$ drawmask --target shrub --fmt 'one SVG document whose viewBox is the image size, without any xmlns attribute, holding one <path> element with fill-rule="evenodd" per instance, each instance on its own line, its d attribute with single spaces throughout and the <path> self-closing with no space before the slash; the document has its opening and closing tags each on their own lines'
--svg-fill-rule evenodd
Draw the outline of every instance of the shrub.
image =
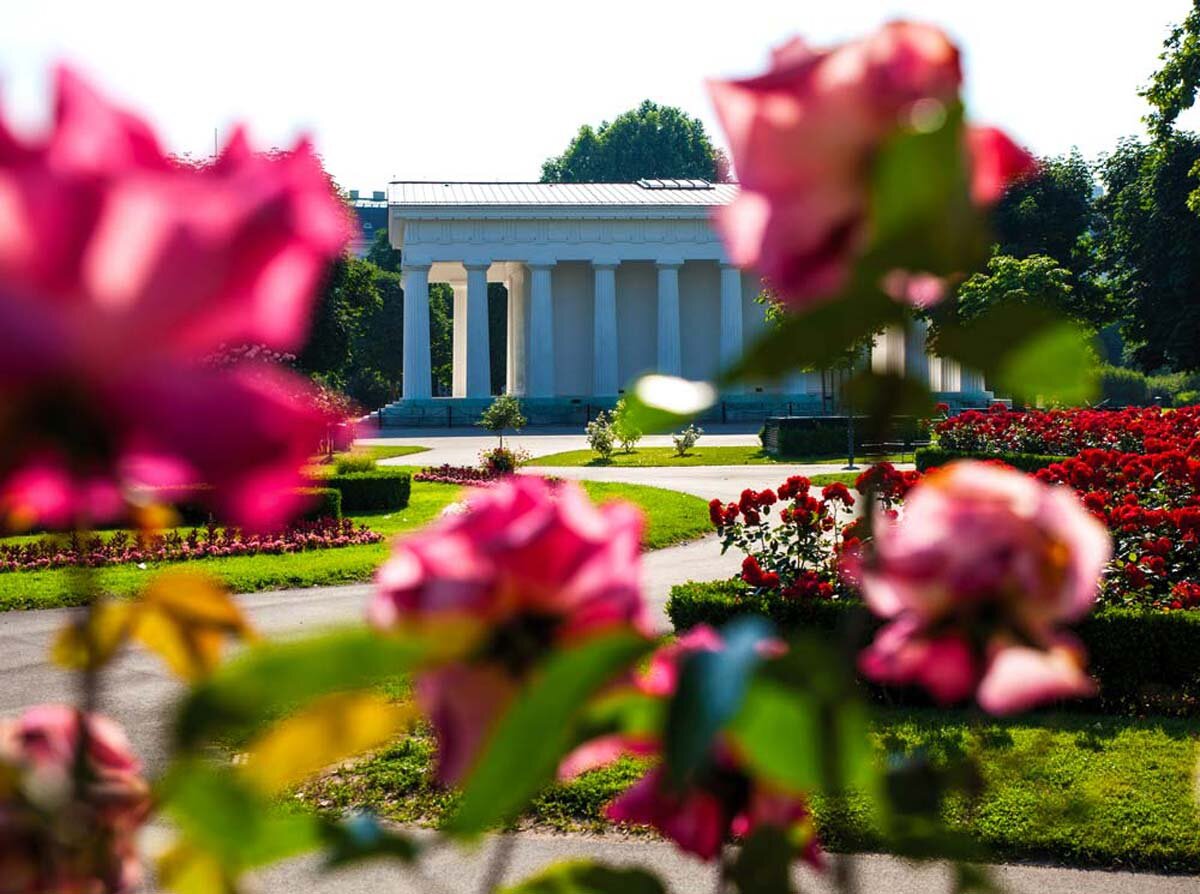
<svg viewBox="0 0 1200 894">
<path fill-rule="evenodd" d="M 369 472 L 376 469 L 376 460 L 370 454 L 356 453 L 337 455 L 335 461 L 335 469 L 337 474 L 346 474 L 356 472 Z"/>
<path fill-rule="evenodd" d="M 1157 452 L 1170 449 L 1184 449 L 1200 435 L 1200 407 L 1190 406 L 1166 412 L 1157 407 L 1098 410 L 1090 409 L 1011 411 L 1002 406 L 988 411 L 967 411 L 935 425 L 936 446 L 959 452 L 997 454 L 1075 455 L 1085 449 L 1116 450 L 1126 452 Z"/>
<path fill-rule="evenodd" d="M 512 474 L 522 465 L 529 461 L 530 457 L 529 452 L 522 450 L 515 450 L 503 447 L 496 447 L 480 453 L 480 467 L 485 474 L 492 478 Z"/>
<path fill-rule="evenodd" d="M 503 449 L 503 432 L 510 429 L 518 431 L 526 425 L 527 421 L 522 412 L 519 400 L 511 394 L 503 394 L 496 397 L 482 414 L 477 424 L 498 436 L 499 440 L 498 448 Z"/>
<path fill-rule="evenodd" d="M 760 437 L 767 452 L 780 456 L 846 456 L 848 444 L 847 418 L 843 416 L 824 417 L 818 416 L 769 418 Z M 907 443 L 926 439 L 927 421 L 913 417 L 894 417 L 888 430 L 877 437 L 868 438 L 868 419 L 855 415 L 855 447 L 860 448 L 869 440 L 897 441 Z"/>
<path fill-rule="evenodd" d="M 686 455 L 689 450 L 695 445 L 703 434 L 703 429 L 698 428 L 693 424 L 689 424 L 684 430 L 673 435 L 674 446 L 676 455 L 681 457 Z"/>
<path fill-rule="evenodd" d="M 594 419 L 587 423 L 585 430 L 589 446 L 604 461 L 610 460 L 614 449 L 615 434 L 613 428 L 611 418 L 607 412 L 601 410 Z"/>
<path fill-rule="evenodd" d="M 1136 370 L 1106 365 L 1099 367 L 1097 377 L 1102 399 L 1113 406 L 1145 406 L 1151 402 L 1150 388 L 1146 375 Z"/>
<path fill-rule="evenodd" d="M 300 493 L 309 498 L 309 505 L 302 518 L 313 521 L 327 518 L 338 519 L 342 518 L 342 496 L 339 490 L 329 487 L 300 488 Z"/>
<path fill-rule="evenodd" d="M 1061 461 L 1067 457 L 1060 456 L 1017 453 L 980 453 L 947 449 L 935 446 L 919 448 L 915 453 L 914 458 L 917 470 L 922 472 L 961 459 L 990 460 L 1000 460 L 1022 471 L 1033 472 Z"/>
<path fill-rule="evenodd" d="M 342 511 L 347 514 L 368 511 L 401 509 L 408 505 L 411 487 L 411 475 L 401 470 L 378 467 L 372 471 L 336 474 L 322 480 L 321 485 L 341 491 Z"/>
<path fill-rule="evenodd" d="M 1084 620 L 1076 629 L 1089 654 L 1089 667 L 1100 683 L 1100 698 L 1090 704 L 1103 711 L 1138 713 L 1149 709 L 1175 714 L 1200 714 L 1200 665 L 1194 657 L 1200 653 L 1200 612 L 1153 612 L 1123 608 L 1103 608 Z M 809 630 L 850 640 L 856 651 L 871 641 L 882 622 L 870 614 L 858 600 L 808 600 L 788 598 L 777 593 L 753 594 L 743 581 L 691 582 L 673 587 L 665 609 L 677 633 L 702 623 L 718 626 L 740 615 L 761 614 L 771 619 L 783 632 Z M 894 699 L 909 697 L 909 693 L 869 686 L 876 696 Z"/>
<path fill-rule="evenodd" d="M 630 453 L 643 436 L 643 431 L 636 425 L 625 398 L 621 398 L 617 403 L 614 409 L 612 419 L 612 428 L 615 440 L 620 444 L 623 452 Z"/>
</svg>

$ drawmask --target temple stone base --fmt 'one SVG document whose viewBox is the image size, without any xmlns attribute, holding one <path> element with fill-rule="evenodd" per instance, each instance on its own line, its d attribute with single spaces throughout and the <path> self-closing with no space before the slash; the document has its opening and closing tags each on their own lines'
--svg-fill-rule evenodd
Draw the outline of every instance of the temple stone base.
<svg viewBox="0 0 1200 894">
<path fill-rule="evenodd" d="M 697 417 L 696 421 L 700 426 L 722 424 L 758 428 L 770 416 L 806 416 L 835 415 L 843 411 L 833 401 L 825 400 L 818 394 L 780 394 L 752 393 L 724 396 L 711 408 Z M 373 421 L 381 428 L 412 427 L 447 428 L 474 426 L 492 399 L 470 398 L 426 398 L 395 401 L 372 414 Z M 580 430 L 601 411 L 614 409 L 616 398 L 581 397 L 520 398 L 523 412 L 530 427 L 576 427 Z M 935 401 L 947 403 L 953 413 L 968 408 L 986 408 L 992 401 L 991 393 L 936 392 Z"/>
</svg>

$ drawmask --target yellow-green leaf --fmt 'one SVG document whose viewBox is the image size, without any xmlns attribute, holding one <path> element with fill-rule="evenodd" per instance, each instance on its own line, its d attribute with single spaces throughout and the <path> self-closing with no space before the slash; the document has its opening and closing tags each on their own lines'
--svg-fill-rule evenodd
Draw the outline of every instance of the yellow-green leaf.
<svg viewBox="0 0 1200 894">
<path fill-rule="evenodd" d="M 393 703 L 378 694 L 366 692 L 342 692 L 321 697 L 299 712 L 280 721 L 250 745 L 244 771 L 255 785 L 269 792 L 279 791 L 338 761 L 386 743 L 410 723 L 414 715 L 413 707 Z"/>
<path fill-rule="evenodd" d="M 234 877 L 214 855 L 182 842 L 174 845 L 159 858 L 157 866 L 158 880 L 162 887 L 177 894 L 236 894 L 238 889 Z"/>
<path fill-rule="evenodd" d="M 88 612 L 73 620 L 58 631 L 52 644 L 50 653 L 52 661 L 62 667 L 71 670 L 101 667 L 109 661 L 127 638 L 133 619 L 134 603 L 102 601 L 92 606 Z"/>
<path fill-rule="evenodd" d="M 188 571 L 173 571 L 159 576 L 142 592 L 132 633 L 142 645 L 159 655 L 173 672 L 185 680 L 194 681 L 208 675 L 220 662 L 226 641 L 230 636 L 252 641 L 255 636 L 244 615 L 225 589 L 207 576 Z"/>
</svg>

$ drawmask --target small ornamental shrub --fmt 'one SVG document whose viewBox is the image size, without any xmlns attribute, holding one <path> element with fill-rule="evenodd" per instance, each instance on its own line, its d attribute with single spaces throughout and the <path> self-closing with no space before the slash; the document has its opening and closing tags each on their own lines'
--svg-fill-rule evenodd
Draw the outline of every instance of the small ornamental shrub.
<svg viewBox="0 0 1200 894">
<path fill-rule="evenodd" d="M 321 485 L 341 491 L 343 512 L 349 514 L 372 511 L 401 509 L 408 505 L 411 487 L 411 476 L 408 472 L 378 466 L 373 471 L 336 474 L 322 480 Z"/>
<path fill-rule="evenodd" d="M 615 440 L 620 444 L 622 451 L 630 453 L 643 436 L 643 432 L 636 424 L 625 399 L 621 398 L 617 403 L 614 409 L 612 419 L 612 428 Z"/>
<path fill-rule="evenodd" d="M 376 470 L 376 459 L 369 454 L 351 453 L 345 455 L 337 456 L 335 460 L 335 469 L 337 474 L 346 474 L 356 472 L 370 472 Z"/>
<path fill-rule="evenodd" d="M 689 424 L 684 430 L 673 435 L 675 454 L 680 457 L 685 456 L 690 449 L 695 446 L 698 441 L 703 434 L 703 429 L 697 427 L 693 424 Z"/>
<path fill-rule="evenodd" d="M 529 461 L 531 455 L 524 450 L 501 447 L 496 447 L 480 453 L 480 467 L 489 477 L 494 478 L 515 473 L 518 468 Z"/>
<path fill-rule="evenodd" d="M 587 423 L 585 430 L 589 446 L 604 462 L 610 460 L 614 449 L 615 435 L 611 418 L 607 412 L 601 410 L 594 419 Z"/>
<path fill-rule="evenodd" d="M 496 397 L 483 413 L 478 421 L 478 425 L 497 435 L 499 440 L 498 447 L 503 450 L 503 435 L 506 430 L 520 431 L 525 425 L 527 421 L 522 412 L 520 402 L 515 396 L 508 394 L 503 394 Z"/>
</svg>

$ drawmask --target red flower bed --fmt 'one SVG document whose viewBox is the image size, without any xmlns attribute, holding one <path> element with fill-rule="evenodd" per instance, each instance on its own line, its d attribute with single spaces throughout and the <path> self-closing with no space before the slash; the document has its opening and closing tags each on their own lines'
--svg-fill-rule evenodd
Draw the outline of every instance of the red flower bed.
<svg viewBox="0 0 1200 894">
<path fill-rule="evenodd" d="M 496 470 L 470 466 L 454 466 L 447 463 L 440 466 L 424 468 L 414 474 L 413 481 L 438 483 L 483 486 L 493 483 L 505 474 Z"/>
<path fill-rule="evenodd" d="M 1041 480 L 1068 485 L 1080 494 L 1087 509 L 1107 525 L 1114 539 L 1114 559 L 1104 580 L 1103 600 L 1112 604 L 1137 605 L 1174 609 L 1200 607 L 1200 442 L 1193 442 L 1187 453 L 1177 450 L 1146 454 L 1085 449 L 1080 456 L 1048 467 L 1036 473 Z"/>
<path fill-rule="evenodd" d="M 235 528 L 220 528 L 211 524 L 205 528 L 193 528 L 186 535 L 176 531 L 150 537 L 136 537 L 126 532 L 119 532 L 108 537 L 48 536 L 26 544 L 0 546 L 0 573 L 84 565 L 94 567 L 134 563 L 167 562 L 206 558 L 268 554 L 281 554 L 375 543 L 383 540 L 381 535 L 348 519 L 325 518 L 317 521 L 296 523 L 281 532 L 249 534 Z"/>
<path fill-rule="evenodd" d="M 991 453 L 1024 453 L 1073 456 L 1087 449 L 1114 450 L 1127 453 L 1156 453 L 1172 450 L 1187 450 L 1200 435 L 1200 406 L 1166 410 L 1157 407 L 1102 410 L 1079 409 L 1038 411 L 1009 411 L 1000 404 L 998 409 L 986 411 L 968 411 L 934 425 L 938 446 L 948 450 Z"/>
</svg>

